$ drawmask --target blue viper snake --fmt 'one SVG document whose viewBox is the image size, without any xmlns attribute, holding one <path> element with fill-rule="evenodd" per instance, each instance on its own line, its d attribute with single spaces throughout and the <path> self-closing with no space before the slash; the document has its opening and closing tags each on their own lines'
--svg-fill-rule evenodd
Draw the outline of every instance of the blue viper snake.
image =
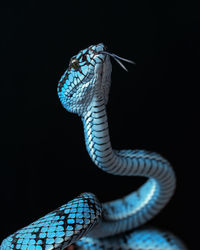
<svg viewBox="0 0 200 250">
<path fill-rule="evenodd" d="M 52 212 L 41 218 L 4 239 L 0 247 L 1 250 L 8 249 L 63 249 L 74 243 L 76 249 L 109 249 L 162 250 L 167 249 L 171 250 L 186 249 L 179 239 L 170 233 L 151 228 L 135 229 L 151 219 L 166 205 L 174 193 L 176 182 L 175 175 L 170 163 L 159 154 L 142 150 L 116 150 L 112 149 L 105 106 L 108 101 L 109 93 L 111 82 L 111 75 L 112 67 L 110 59 L 112 57 L 125 69 L 121 61 L 132 62 L 107 51 L 104 45 L 100 44 L 91 46 L 86 49 L 80 51 L 77 55 L 72 57 L 68 68 L 60 79 L 57 90 L 61 103 L 66 110 L 79 115 L 83 123 L 85 140 L 86 147 L 90 157 L 95 164 L 102 170 L 114 175 L 127 176 L 142 176 L 148 178 L 146 182 L 137 190 L 120 199 L 111 201 L 101 204 L 93 193 L 83 193 L 71 201 Z"/>
</svg>

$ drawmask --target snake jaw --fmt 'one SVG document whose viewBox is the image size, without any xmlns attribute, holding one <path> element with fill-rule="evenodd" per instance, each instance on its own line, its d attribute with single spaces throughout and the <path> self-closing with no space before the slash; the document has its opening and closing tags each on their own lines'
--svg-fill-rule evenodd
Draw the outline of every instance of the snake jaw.
<svg viewBox="0 0 200 250">
<path fill-rule="evenodd" d="M 105 105 L 107 104 L 109 96 L 110 87 L 111 83 L 111 79 L 112 65 L 110 61 L 110 57 L 109 55 L 105 55 L 104 60 L 102 64 L 98 64 L 97 67 L 96 74 L 98 75 L 97 79 L 98 79 L 97 83 L 96 92 L 100 98 L 103 98 L 104 100 Z"/>
</svg>

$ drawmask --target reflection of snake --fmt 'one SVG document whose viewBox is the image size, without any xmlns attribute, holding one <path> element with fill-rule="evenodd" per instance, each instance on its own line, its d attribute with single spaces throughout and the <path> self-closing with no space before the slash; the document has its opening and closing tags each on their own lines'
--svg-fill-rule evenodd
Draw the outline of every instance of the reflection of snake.
<svg viewBox="0 0 200 250">
<path fill-rule="evenodd" d="M 175 175 L 168 161 L 163 158 L 158 154 L 149 152 L 142 150 L 113 150 L 110 141 L 105 105 L 107 104 L 111 78 L 111 69 L 110 56 L 112 56 L 122 67 L 126 69 L 120 60 L 131 62 L 114 54 L 107 52 L 103 44 L 98 44 L 81 51 L 71 59 L 69 67 L 60 80 L 58 87 L 58 94 L 62 104 L 68 111 L 78 114 L 81 118 L 84 126 L 85 141 L 87 150 L 94 163 L 101 169 L 111 174 L 126 176 L 143 176 L 148 178 L 147 182 L 136 191 L 118 200 L 107 202 L 101 205 L 93 194 L 87 193 L 83 194 L 37 221 L 18 231 L 4 240 L 0 249 L 63 249 L 67 246 L 75 242 L 77 248 L 86 249 L 162 249 L 184 249 L 184 247 L 176 237 L 169 233 L 159 231 L 155 229 L 142 229 L 116 237 L 115 235 L 130 230 L 143 224 L 149 220 L 159 212 L 166 204 L 173 194 L 175 187 Z M 87 237 L 77 240 L 81 237 L 87 233 Z"/>
</svg>

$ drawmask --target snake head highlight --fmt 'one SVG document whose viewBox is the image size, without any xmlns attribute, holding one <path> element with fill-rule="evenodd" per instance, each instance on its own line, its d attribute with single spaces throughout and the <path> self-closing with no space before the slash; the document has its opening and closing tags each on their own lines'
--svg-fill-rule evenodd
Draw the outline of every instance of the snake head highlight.
<svg viewBox="0 0 200 250">
<path fill-rule="evenodd" d="M 104 53 L 105 51 L 105 46 L 101 43 L 96 45 L 92 45 L 87 48 L 82 50 L 76 55 L 71 58 L 69 65 L 67 69 L 59 81 L 57 91 L 61 102 L 65 109 L 66 109 L 70 112 L 75 113 L 81 116 L 86 111 L 88 107 L 92 102 L 95 93 L 101 94 L 107 103 L 110 84 L 112 67 L 110 61 L 110 56 Z"/>
</svg>

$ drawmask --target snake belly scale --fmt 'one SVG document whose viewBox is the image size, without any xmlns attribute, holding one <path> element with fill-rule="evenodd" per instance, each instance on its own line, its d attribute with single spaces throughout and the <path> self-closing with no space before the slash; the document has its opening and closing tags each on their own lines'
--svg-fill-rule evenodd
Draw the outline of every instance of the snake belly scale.
<svg viewBox="0 0 200 250">
<path fill-rule="evenodd" d="M 1 244 L 0 249 L 63 249 L 74 243 L 77 249 L 138 249 L 172 250 L 185 249 L 184 245 L 172 234 L 158 230 L 149 228 L 129 231 L 142 225 L 156 215 L 167 203 L 174 193 L 176 181 L 174 172 L 169 162 L 159 154 L 142 150 L 116 150 L 112 149 L 109 133 L 106 110 L 111 82 L 111 78 L 112 66 L 109 58 L 112 57 L 125 69 L 121 61 L 132 62 L 128 60 L 107 51 L 102 43 L 90 46 L 86 49 L 80 51 L 77 55 L 72 57 L 68 68 L 60 80 L 58 86 L 58 95 L 63 106 L 67 110 L 80 116 L 83 123 L 86 148 L 91 159 L 100 169 L 114 175 L 127 176 L 143 176 L 149 179 L 137 190 L 120 199 L 101 204 L 96 197 L 96 196 L 90 193 L 83 193 L 78 197 L 45 216 L 6 238 Z"/>
</svg>

